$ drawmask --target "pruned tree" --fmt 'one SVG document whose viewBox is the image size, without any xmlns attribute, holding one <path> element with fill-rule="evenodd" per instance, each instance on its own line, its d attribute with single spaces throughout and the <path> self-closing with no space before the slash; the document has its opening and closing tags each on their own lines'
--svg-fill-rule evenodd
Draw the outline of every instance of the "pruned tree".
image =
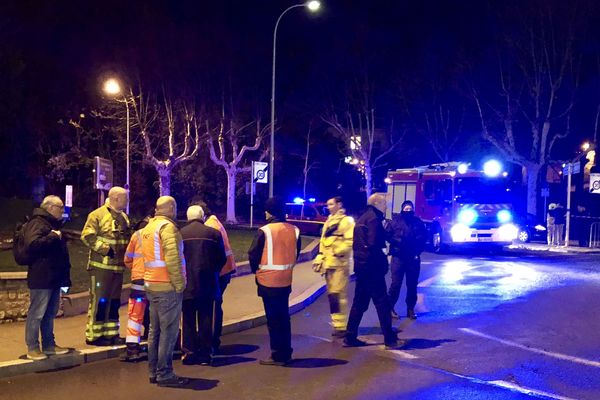
<svg viewBox="0 0 600 400">
<path fill-rule="evenodd" d="M 345 109 L 339 113 L 333 109 L 326 114 L 322 116 L 322 120 L 330 127 L 338 138 L 344 142 L 344 155 L 352 157 L 349 161 L 363 174 L 365 181 L 365 190 L 367 198 L 371 195 L 373 188 L 373 171 L 386 165 L 385 158 L 399 148 L 402 143 L 402 135 L 395 135 L 393 118 L 386 123 L 381 123 L 376 117 L 376 109 L 373 97 L 373 87 L 366 78 L 365 81 L 358 85 L 356 90 L 347 96 Z"/>
<path fill-rule="evenodd" d="M 132 92 L 129 100 L 134 111 L 134 116 L 144 143 L 145 153 L 144 157 L 145 161 L 154 167 L 159 177 L 159 192 L 161 196 L 170 195 L 171 181 L 171 173 L 181 163 L 192 159 L 198 154 L 200 145 L 200 136 L 199 131 L 201 124 L 193 106 L 182 100 L 172 101 L 164 90 L 162 105 L 155 96 L 144 95 L 141 90 L 136 97 Z"/>
<path fill-rule="evenodd" d="M 249 122 L 241 122 L 235 118 L 231 117 L 227 118 L 223 107 L 220 120 L 216 129 L 211 129 L 208 121 L 206 121 L 207 143 L 211 160 L 216 165 L 222 167 L 226 174 L 227 178 L 227 200 L 226 223 L 237 224 L 235 205 L 237 176 L 241 173 L 250 172 L 252 167 L 244 163 L 244 157 L 250 152 L 256 151 L 260 148 L 264 135 L 269 129 L 270 125 L 261 128 L 261 121 L 259 117 Z M 263 159 L 267 154 L 265 150 L 259 159 Z M 218 152 L 215 147 L 215 140 L 217 144 Z M 253 144 L 242 144 L 245 142 L 250 142 Z"/>
<path fill-rule="evenodd" d="M 527 213 L 537 215 L 537 193 L 540 172 L 550 159 L 554 147 L 559 140 L 568 136 L 570 132 L 570 119 L 575 103 L 574 99 L 578 86 L 579 59 L 575 53 L 574 42 L 579 8 L 567 6 L 557 16 L 557 10 L 542 2 L 535 2 L 534 9 L 516 23 L 519 28 L 501 36 L 503 40 L 498 47 L 497 57 L 498 75 L 492 91 L 484 91 L 491 81 L 487 80 L 472 91 L 481 123 L 483 137 L 495 146 L 507 160 L 522 166 L 525 172 L 524 180 L 527 186 Z"/>
</svg>

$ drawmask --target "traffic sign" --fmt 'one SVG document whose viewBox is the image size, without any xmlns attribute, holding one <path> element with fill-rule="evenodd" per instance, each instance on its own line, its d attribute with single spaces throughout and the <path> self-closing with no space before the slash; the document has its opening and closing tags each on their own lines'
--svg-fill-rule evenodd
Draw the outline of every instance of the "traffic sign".
<svg viewBox="0 0 600 400">
<path fill-rule="evenodd" d="M 576 174 L 580 173 L 580 164 L 581 163 L 577 162 L 573 164 L 572 163 L 571 174 Z M 568 173 L 569 164 L 565 164 L 565 165 L 563 168 L 563 175 L 567 175 Z"/>
<path fill-rule="evenodd" d="M 590 186 L 589 184 L 590 189 L 590 193 L 600 194 L 600 173 L 591 173 L 590 176 Z"/>
<path fill-rule="evenodd" d="M 65 207 L 72 207 L 73 185 L 66 185 L 65 190 L 65 204 L 64 202 Z"/>
<path fill-rule="evenodd" d="M 268 163 L 266 162 L 252 162 L 253 180 L 254 182 L 259 183 L 268 183 Z"/>
<path fill-rule="evenodd" d="M 95 167 L 93 171 L 94 173 L 94 189 L 103 190 L 110 190 L 113 185 L 113 165 L 112 161 L 107 159 L 101 158 L 96 156 L 94 159 L 95 163 L 94 165 Z"/>
<path fill-rule="evenodd" d="M 549 190 L 550 189 L 546 187 L 541 189 L 541 197 L 542 197 L 546 198 L 550 196 Z"/>
</svg>

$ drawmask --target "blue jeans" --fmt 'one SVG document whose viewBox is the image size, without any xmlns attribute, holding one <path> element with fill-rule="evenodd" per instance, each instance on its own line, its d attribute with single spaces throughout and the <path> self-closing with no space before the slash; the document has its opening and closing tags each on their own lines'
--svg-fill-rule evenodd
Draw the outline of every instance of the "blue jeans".
<svg viewBox="0 0 600 400">
<path fill-rule="evenodd" d="M 149 301 L 150 315 L 150 329 L 148 343 L 149 377 L 156 378 L 158 382 L 174 377 L 172 362 L 173 351 L 177 340 L 179 330 L 182 306 L 182 294 L 174 292 L 155 292 L 147 291 L 146 294 Z"/>
<path fill-rule="evenodd" d="M 41 329 L 42 345 L 42 349 L 48 349 L 55 346 L 55 342 L 53 330 L 54 326 L 54 320 L 59 307 L 60 297 L 60 288 L 55 289 L 30 289 L 30 304 L 27 317 L 25 331 L 25 340 L 27 345 L 28 351 L 39 349 L 39 338 Z"/>
</svg>

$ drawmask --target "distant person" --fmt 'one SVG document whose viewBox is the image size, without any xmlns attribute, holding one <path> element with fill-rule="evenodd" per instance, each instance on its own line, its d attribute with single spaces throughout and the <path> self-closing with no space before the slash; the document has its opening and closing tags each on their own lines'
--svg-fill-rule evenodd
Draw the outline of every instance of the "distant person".
<svg viewBox="0 0 600 400">
<path fill-rule="evenodd" d="M 30 293 L 30 303 L 27 316 L 25 330 L 25 338 L 27 346 L 27 358 L 35 361 L 46 359 L 48 355 L 57 355 L 69 353 L 69 349 L 58 346 L 55 342 L 54 331 L 54 321 L 59 307 L 61 287 L 71 287 L 70 272 L 71 266 L 66 241 L 61 231 L 64 206 L 62 200 L 57 196 L 47 196 L 43 200 L 39 208 L 34 209 L 32 218 L 23 226 L 24 244 L 30 262 L 28 266 L 27 282 Z M 42 351 L 39 342 L 40 332 L 42 341 Z"/>
<path fill-rule="evenodd" d="M 333 197 L 326 201 L 329 215 L 323 227 L 319 245 L 319 252 L 313 264 L 313 269 L 325 277 L 333 329 L 332 336 L 341 338 L 345 336 L 347 323 L 347 289 L 350 271 L 349 261 L 352 251 L 354 221 L 352 217 L 346 215 L 341 197 Z"/>
<path fill-rule="evenodd" d="M 181 314 L 183 293 L 186 286 L 186 272 L 182 238 L 175 222 L 177 214 L 177 205 L 175 199 L 170 196 L 161 196 L 156 203 L 155 216 L 142 231 L 142 251 L 145 269 L 144 276 L 144 283 L 150 308 L 150 330 L 148 342 L 149 381 L 165 387 L 180 387 L 189 384 L 189 379 L 174 374 L 172 363 L 173 351 L 178 337 Z"/>
<path fill-rule="evenodd" d="M 548 206 L 548 211 L 546 217 L 547 239 L 548 246 L 552 246 L 556 245 L 556 230 L 554 212 L 556 208 L 556 204 L 551 202 Z"/>
<path fill-rule="evenodd" d="M 344 344 L 347 347 L 354 347 L 365 346 L 366 342 L 358 339 L 358 330 L 363 314 L 367 311 L 371 298 L 376 308 L 384 338 L 385 349 L 395 349 L 403 345 L 392 328 L 391 308 L 386 286 L 385 277 L 388 271 L 388 264 L 387 257 L 383 250 L 386 246 L 386 234 L 383 226 L 384 216 L 387 207 L 385 195 L 376 193 L 369 197 L 367 211 L 357 220 L 354 230 L 353 252 L 354 260 L 354 269 L 356 276 L 355 294 L 350 312 Z"/>
<path fill-rule="evenodd" d="M 81 234 L 81 240 L 89 249 L 89 259 L 87 268 L 90 276 L 90 296 L 88 312 L 88 320 L 86 328 L 86 341 L 88 345 L 104 346 L 125 344 L 125 339 L 119 336 L 120 325 L 119 320 L 119 312 L 121 293 L 123 283 L 124 257 L 131 234 L 129 218 L 124 212 L 129 200 L 128 191 L 121 187 L 115 186 L 110 189 L 106 203 L 90 213 Z"/>
<path fill-rule="evenodd" d="M 182 326 L 182 350 L 184 354 L 182 363 L 186 365 L 198 364 L 203 365 L 210 365 L 212 361 L 213 321 L 213 313 L 216 298 L 220 298 L 219 275 L 227 260 L 222 236 L 219 231 L 204 224 L 204 212 L 201 206 L 193 205 L 187 209 L 187 224 L 180 229 L 183 240 L 186 265 L 187 284 L 184 290 L 182 312 L 183 319 Z"/>
<path fill-rule="evenodd" d="M 555 228 L 555 245 L 558 246 L 565 245 L 569 245 L 566 243 L 564 243 L 564 231 L 566 220 L 565 210 L 563 206 L 559 203 L 557 203 L 555 208 L 551 211 L 554 218 Z"/>
<path fill-rule="evenodd" d="M 420 271 L 420 255 L 425 248 L 426 238 L 426 229 L 424 223 L 414 214 L 414 204 L 410 201 L 404 201 L 401 206 L 401 214 L 393 214 L 392 219 L 387 228 L 390 247 L 389 253 L 391 257 L 391 284 L 388 292 L 393 317 L 400 318 L 394 308 L 398 300 L 405 275 L 407 291 L 406 297 L 407 315 L 408 319 L 416 319 L 415 307 L 417 300 L 417 288 Z"/>
<path fill-rule="evenodd" d="M 221 342 L 220 339 L 222 333 L 223 319 L 223 311 L 222 306 L 224 293 L 230 282 L 232 276 L 236 271 L 236 264 L 235 259 L 229 239 L 228 235 L 223 225 L 216 215 L 212 214 L 206 203 L 196 198 L 193 204 L 198 205 L 204 210 L 204 224 L 208 227 L 216 229 L 220 232 L 224 243 L 225 252 L 227 259 L 225 266 L 221 270 L 219 278 L 219 290 L 215 301 L 214 320 L 213 343 L 212 341 L 213 354 L 218 354 Z"/>
<path fill-rule="evenodd" d="M 268 199 L 265 205 L 265 212 L 267 223 L 259 229 L 248 252 L 248 257 L 252 272 L 256 274 L 256 281 L 258 289 L 258 294 L 263 300 L 270 339 L 271 357 L 260 361 L 260 365 L 284 366 L 291 362 L 293 350 L 291 346 L 291 323 L 289 313 L 289 297 L 291 292 L 293 269 L 301 248 L 301 242 L 298 228 L 285 222 L 285 203 L 278 197 L 273 197 Z"/>
</svg>

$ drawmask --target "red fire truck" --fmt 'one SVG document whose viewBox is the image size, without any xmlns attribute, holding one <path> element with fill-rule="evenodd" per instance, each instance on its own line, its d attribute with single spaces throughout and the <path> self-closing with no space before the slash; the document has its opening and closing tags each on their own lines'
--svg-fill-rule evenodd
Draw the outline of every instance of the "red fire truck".
<svg viewBox="0 0 600 400">
<path fill-rule="evenodd" d="M 411 200 L 415 205 L 415 214 L 423 220 L 427 225 L 433 250 L 439 252 L 451 246 L 462 246 L 470 244 L 504 245 L 511 242 L 518 236 L 518 227 L 513 223 L 512 196 L 505 173 L 503 173 L 501 164 L 493 159 L 484 164 L 484 170 L 473 170 L 467 163 L 452 162 L 412 168 L 389 171 L 386 180 L 388 187 L 388 218 L 394 213 L 400 213 L 402 201 Z"/>
</svg>

